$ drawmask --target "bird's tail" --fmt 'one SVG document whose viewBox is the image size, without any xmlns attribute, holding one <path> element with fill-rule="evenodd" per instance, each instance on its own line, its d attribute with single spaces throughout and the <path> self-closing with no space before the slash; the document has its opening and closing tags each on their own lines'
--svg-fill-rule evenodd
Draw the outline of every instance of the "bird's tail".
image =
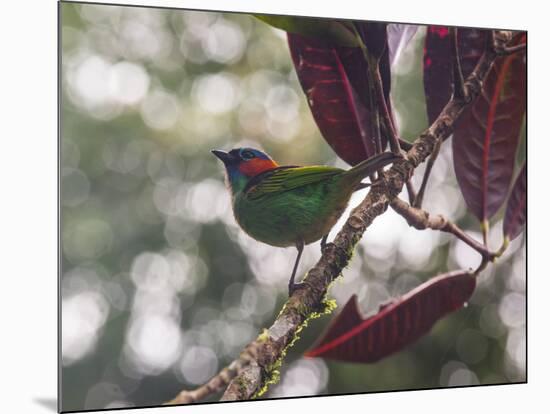
<svg viewBox="0 0 550 414">
<path fill-rule="evenodd" d="M 350 169 L 346 171 L 346 178 L 351 180 L 353 182 L 360 182 L 361 180 L 387 165 L 392 163 L 401 158 L 402 157 L 391 152 L 385 152 L 371 157 L 361 162 Z"/>
</svg>

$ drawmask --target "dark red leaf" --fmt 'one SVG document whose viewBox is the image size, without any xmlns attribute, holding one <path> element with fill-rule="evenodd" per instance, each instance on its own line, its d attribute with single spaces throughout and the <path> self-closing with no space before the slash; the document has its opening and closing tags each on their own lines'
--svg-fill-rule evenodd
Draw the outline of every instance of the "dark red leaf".
<svg viewBox="0 0 550 414">
<path fill-rule="evenodd" d="M 452 67 L 451 62 L 451 47 L 449 29 L 443 26 L 428 26 L 424 47 L 423 68 L 424 86 L 429 124 L 433 123 L 451 96 L 452 91 L 451 82 Z M 482 54 L 488 30 L 459 28 L 457 32 L 458 48 L 463 76 L 466 77 L 471 73 Z"/>
<path fill-rule="evenodd" d="M 311 357 L 322 357 L 341 361 L 370 363 L 377 361 L 411 344 L 430 330 L 437 320 L 462 307 L 470 298 L 475 288 L 476 279 L 466 271 L 455 271 L 438 276 L 419 286 L 393 302 L 383 305 L 375 315 L 363 319 L 358 309 L 356 295 L 352 296 L 342 310 L 331 323 L 322 337 L 304 356 Z"/>
<path fill-rule="evenodd" d="M 370 54 L 377 59 L 381 57 L 387 48 L 387 23 L 358 21 L 354 23 L 357 30 L 363 43 L 367 48 Z"/>
<path fill-rule="evenodd" d="M 332 46 L 321 40 L 288 33 L 288 41 L 291 54 L 297 74 L 308 101 L 312 113 L 322 135 L 339 157 L 353 165 L 379 152 L 371 132 L 369 93 L 368 82 L 368 67 L 360 48 Z M 380 63 L 380 70 L 386 98 L 389 103 L 390 81 L 390 73 L 388 48 L 386 48 Z M 387 142 L 382 142 L 383 149 Z"/>
<path fill-rule="evenodd" d="M 290 32 L 306 36 L 317 38 L 321 38 L 326 41 L 336 45 L 355 47 L 359 46 L 360 44 L 351 28 L 351 23 L 346 21 L 342 21 L 334 19 L 326 19 L 306 17 L 292 16 L 284 15 L 280 16 L 276 15 L 265 15 L 255 14 L 256 18 L 274 27 Z"/>
<path fill-rule="evenodd" d="M 488 220 L 496 213 L 506 198 L 512 179 L 517 148 L 526 105 L 526 65 L 524 52 L 498 58 L 484 82 L 482 92 L 475 102 L 466 110 L 458 121 L 453 136 L 453 154 L 455 171 L 460 188 L 468 207 L 480 221 Z"/>
<path fill-rule="evenodd" d="M 508 200 L 507 206 L 505 214 L 503 228 L 505 236 L 512 240 L 519 235 L 526 221 L 527 186 L 527 176 L 526 165 L 525 162 L 517 177 Z"/>
</svg>

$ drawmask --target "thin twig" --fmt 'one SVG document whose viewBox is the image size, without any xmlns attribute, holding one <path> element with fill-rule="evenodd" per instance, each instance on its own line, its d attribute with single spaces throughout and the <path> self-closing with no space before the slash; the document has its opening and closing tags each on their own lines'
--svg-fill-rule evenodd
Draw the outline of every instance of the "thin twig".
<svg viewBox="0 0 550 414">
<path fill-rule="evenodd" d="M 484 259 L 491 261 L 496 257 L 496 253 L 489 251 L 488 248 L 471 237 L 456 225 L 441 215 L 431 215 L 424 210 L 417 208 L 411 206 L 401 199 L 397 198 L 392 201 L 391 205 L 392 209 L 405 218 L 409 225 L 420 230 L 428 229 L 437 230 L 452 234 L 480 253 Z"/>
<path fill-rule="evenodd" d="M 367 78 L 369 89 L 369 95 L 371 123 L 371 134 L 374 138 L 376 146 L 376 153 L 382 153 L 381 128 L 379 102 L 376 95 L 376 82 L 372 75 L 378 67 L 378 60 L 371 58 L 365 46 L 363 49 L 369 70 L 369 74 Z"/>
<path fill-rule="evenodd" d="M 464 80 L 461 67 L 459 50 L 458 49 L 458 41 L 457 28 L 453 26 L 450 30 L 451 51 L 452 61 L 452 68 L 453 90 L 453 96 L 457 99 L 464 99 L 465 95 Z"/>
<path fill-rule="evenodd" d="M 388 141 L 392 152 L 396 154 L 401 154 L 401 149 L 394 123 L 389 111 L 389 106 L 385 98 L 383 84 L 379 69 L 382 52 L 376 56 L 369 51 L 357 29 L 355 27 L 356 36 L 360 44 L 363 55 L 367 63 L 369 73 L 367 77 L 369 88 L 369 98 L 371 105 L 371 120 L 373 131 L 378 146 L 377 152 L 382 152 L 380 134 L 380 117 L 382 117 L 382 122 L 389 137 Z"/>
<path fill-rule="evenodd" d="M 417 208 L 421 208 L 427 184 L 429 178 L 434 164 L 439 154 L 440 149 L 441 145 L 441 140 L 438 140 L 434 149 L 427 162 L 421 185 L 417 195 L 416 196 L 412 205 Z"/>
<path fill-rule="evenodd" d="M 377 61 L 371 74 L 373 78 L 376 96 L 376 100 L 378 101 L 378 109 L 382 117 L 383 122 L 389 134 L 389 138 L 388 141 L 392 152 L 396 154 L 401 154 L 401 148 L 400 143 L 393 120 L 390 114 L 388 105 L 384 94 L 382 81 L 379 68 L 379 61 Z"/>
<path fill-rule="evenodd" d="M 409 181 L 408 179 L 406 185 L 409 201 L 409 203 L 412 205 L 415 201 L 417 197 L 417 196 L 416 192 L 412 183 L 412 178 L 409 178 Z"/>
<path fill-rule="evenodd" d="M 380 112 L 379 114 L 377 98 L 373 97 L 371 93 L 369 93 L 371 106 L 371 133 L 374 138 L 375 142 L 376 149 L 376 153 L 382 153 L 381 133 Z"/>
<path fill-rule="evenodd" d="M 511 31 L 491 31 L 491 35 L 489 37 L 489 41 L 493 43 L 491 46 L 494 50 L 498 57 L 500 51 L 505 50 L 507 47 L 517 34 Z"/>
<path fill-rule="evenodd" d="M 509 46 L 501 47 L 498 51 L 497 49 L 497 54 L 500 56 L 505 56 L 517 53 L 526 51 L 527 47 L 527 43 L 523 43 L 518 45 L 513 46 Z"/>
<path fill-rule="evenodd" d="M 495 48 L 497 55 L 502 56 L 510 55 L 516 53 L 526 52 L 527 46 L 526 32 L 519 31 L 510 33 L 507 37 L 502 38 L 501 42 L 495 44 Z M 523 43 L 515 44 L 519 39 L 519 41 L 523 40 L 522 38 L 526 39 Z"/>
<path fill-rule="evenodd" d="M 368 88 L 368 96 L 370 111 L 370 136 L 374 143 L 374 147 L 375 153 L 381 153 L 382 151 L 380 128 L 380 117 L 375 96 L 375 88 L 371 73 L 372 73 L 372 65 L 377 66 L 377 59 L 371 56 L 363 40 L 363 38 L 360 32 L 362 30 L 355 24 L 351 25 L 358 43 L 359 44 L 364 58 L 367 64 L 368 71 L 366 77 Z M 365 150 L 368 155 L 367 145 L 364 141 Z M 364 135 L 361 139 L 365 140 Z"/>
</svg>

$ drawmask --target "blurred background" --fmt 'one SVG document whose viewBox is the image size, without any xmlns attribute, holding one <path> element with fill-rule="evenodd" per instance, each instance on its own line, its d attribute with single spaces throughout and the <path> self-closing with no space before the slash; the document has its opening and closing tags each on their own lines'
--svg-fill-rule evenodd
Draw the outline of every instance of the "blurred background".
<svg viewBox="0 0 550 414">
<path fill-rule="evenodd" d="M 248 146 L 264 149 L 282 164 L 325 164 L 348 168 L 332 151 L 318 133 L 292 66 L 284 32 L 272 28 L 249 15 L 62 3 L 61 165 L 62 309 L 62 409 L 71 410 L 153 405 L 164 403 L 183 388 L 191 389 L 203 383 L 231 361 L 265 327 L 269 326 L 287 297 L 287 284 L 296 250 L 266 246 L 246 236 L 235 224 L 223 178 L 223 168 L 209 150 Z M 525 319 L 526 252 L 523 234 L 514 241 L 502 259 L 481 274 L 473 299 L 464 309 L 436 324 L 431 333 L 406 350 L 374 364 L 364 365 L 300 358 L 329 322 L 328 316 L 312 321 L 283 363 L 280 382 L 261 398 L 440 387 L 525 381 L 526 352 Z M 389 210 L 369 227 L 344 275 L 332 286 L 330 294 L 341 307 L 355 292 L 365 313 L 376 310 L 380 303 L 402 294 L 439 273 L 478 265 L 479 254 L 443 233 L 410 229 L 404 220 Z M 392 98 L 401 135 L 409 139 L 428 125 L 420 73 L 423 26 L 394 67 Z M 443 147 L 428 186 L 425 207 L 429 212 L 445 214 L 480 240 L 477 221 L 467 213 L 454 176 L 449 139 Z M 301 264 L 301 275 L 319 259 L 320 251 L 318 244 L 306 247 Z M 501 245 L 502 212 L 491 226 L 490 246 L 495 249 Z M 365 190 L 355 194 L 351 204 L 355 205 L 367 194 Z M 423 166 L 414 177 L 418 186 Z"/>
</svg>

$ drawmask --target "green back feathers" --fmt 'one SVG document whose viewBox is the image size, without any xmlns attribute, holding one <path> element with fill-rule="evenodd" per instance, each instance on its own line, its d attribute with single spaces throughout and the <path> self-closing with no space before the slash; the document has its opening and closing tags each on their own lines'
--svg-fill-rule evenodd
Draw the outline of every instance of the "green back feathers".
<svg viewBox="0 0 550 414">
<path fill-rule="evenodd" d="M 356 185 L 362 180 L 379 169 L 394 161 L 400 157 L 388 152 L 371 157 L 348 170 L 343 170 L 339 168 L 324 166 L 307 166 L 301 167 L 291 166 L 279 167 L 260 174 L 252 178 L 247 184 L 243 191 L 249 200 L 253 200 L 262 198 L 268 195 L 272 195 L 300 188 L 308 185 L 315 184 L 328 180 L 340 178 L 340 185 L 352 188 L 357 188 Z"/>
<path fill-rule="evenodd" d="M 345 173 L 342 169 L 324 166 L 306 166 L 304 167 L 280 167 L 266 172 L 252 179 L 248 184 L 244 191 L 248 199 L 252 200 L 261 198 L 267 195 L 271 195 L 296 189 L 308 185 L 317 183 Z"/>
</svg>

